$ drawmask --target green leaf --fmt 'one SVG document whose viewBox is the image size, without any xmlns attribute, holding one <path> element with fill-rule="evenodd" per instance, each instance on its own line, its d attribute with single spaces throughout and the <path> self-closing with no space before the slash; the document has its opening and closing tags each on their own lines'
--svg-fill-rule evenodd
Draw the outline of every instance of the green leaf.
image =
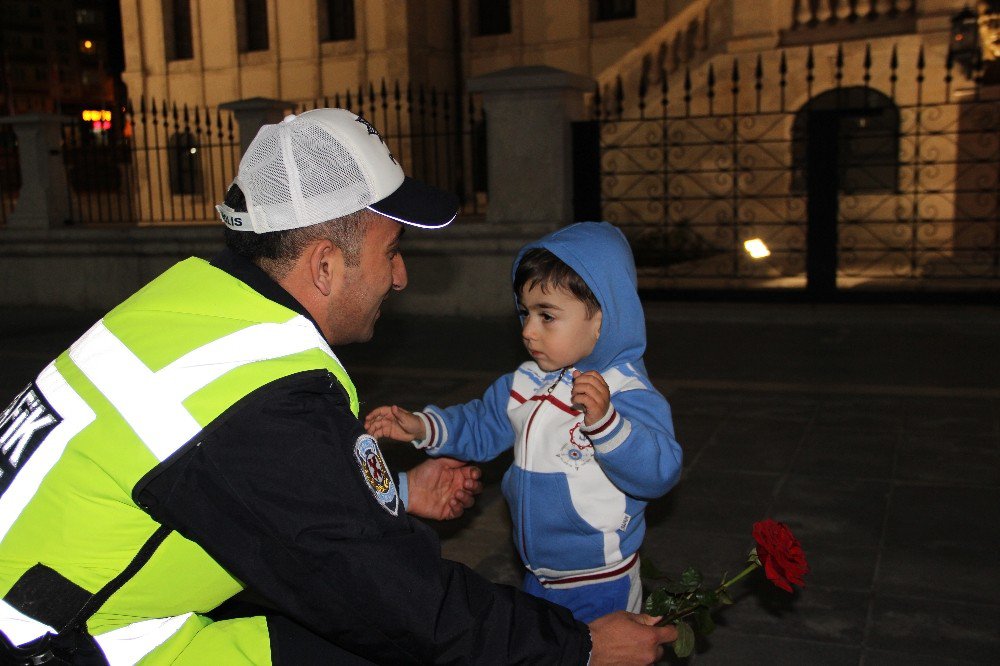
<svg viewBox="0 0 1000 666">
<path fill-rule="evenodd" d="M 668 597 L 666 591 L 661 588 L 653 591 L 646 598 L 643 607 L 643 612 L 654 616 L 665 615 L 665 607 Z"/>
<path fill-rule="evenodd" d="M 696 569 L 692 567 L 689 567 L 681 574 L 680 583 L 686 586 L 688 590 L 693 590 L 701 584 L 703 580 L 702 574 Z"/>
<path fill-rule="evenodd" d="M 721 605 L 731 605 L 734 603 L 727 590 L 723 589 L 718 591 L 718 600 Z"/>
<path fill-rule="evenodd" d="M 678 620 L 675 624 L 678 634 L 676 641 L 673 644 L 673 649 L 677 657 L 682 658 L 688 657 L 693 652 L 695 645 L 695 634 L 691 627 L 686 623 Z"/>
<path fill-rule="evenodd" d="M 706 636 L 712 633 L 715 628 L 715 624 L 711 616 L 709 609 L 705 608 L 700 608 L 695 614 L 695 630 L 699 635 Z"/>
<path fill-rule="evenodd" d="M 716 591 L 699 589 L 694 594 L 694 600 L 699 604 L 711 608 L 720 604 L 718 593 Z"/>
<path fill-rule="evenodd" d="M 756 547 L 753 547 L 749 552 L 747 560 L 747 564 L 755 564 L 759 566 L 762 566 Z"/>
<path fill-rule="evenodd" d="M 674 612 L 684 604 L 684 599 L 661 587 L 650 592 L 642 608 L 643 612 L 652 615 L 668 615 Z"/>
<path fill-rule="evenodd" d="M 683 600 L 673 595 L 663 588 L 660 588 L 649 594 L 645 601 L 643 611 L 649 615 L 658 616 L 666 615 L 678 609 Z"/>
<path fill-rule="evenodd" d="M 685 594 L 691 591 L 693 588 L 686 584 L 668 579 L 667 581 L 663 583 L 662 588 L 668 592 L 676 595 Z"/>
</svg>

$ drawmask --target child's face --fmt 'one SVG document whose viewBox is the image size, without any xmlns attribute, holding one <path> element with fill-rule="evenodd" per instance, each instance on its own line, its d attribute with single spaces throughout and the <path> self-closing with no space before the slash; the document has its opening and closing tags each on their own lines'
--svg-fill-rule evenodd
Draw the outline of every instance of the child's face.
<svg viewBox="0 0 1000 666">
<path fill-rule="evenodd" d="M 551 371 L 575 364 L 592 352 L 600 334 L 602 315 L 600 311 L 588 318 L 585 304 L 567 290 L 538 284 L 530 288 L 526 284 L 522 289 L 519 300 L 520 312 L 523 319 L 522 330 L 523 343 L 535 362 L 545 371 Z"/>
</svg>

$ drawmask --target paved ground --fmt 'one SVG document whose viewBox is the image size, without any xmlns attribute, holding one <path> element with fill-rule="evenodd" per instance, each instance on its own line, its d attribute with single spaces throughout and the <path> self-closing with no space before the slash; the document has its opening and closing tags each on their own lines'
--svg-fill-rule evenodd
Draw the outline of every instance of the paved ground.
<svg viewBox="0 0 1000 666">
<path fill-rule="evenodd" d="M 790 596 L 759 580 L 739 588 L 739 603 L 718 614 L 719 628 L 688 661 L 699 664 L 913 664 L 994 663 L 1000 651 L 1000 378 L 1000 307 L 757 305 L 649 303 L 649 351 L 646 358 L 650 374 L 672 404 L 678 438 L 685 450 L 685 471 L 679 487 L 651 507 L 644 556 L 666 572 L 697 565 L 713 578 L 737 568 L 751 545 L 750 524 L 768 516 L 787 522 L 803 543 L 812 568 L 805 589 Z M 380 324 L 375 343 L 340 350 L 365 402 L 363 410 L 391 400 L 410 407 L 474 398 L 496 374 L 513 368 L 522 356 L 512 321 L 431 318 L 405 321 L 390 314 Z M 437 525 L 445 553 L 499 582 L 516 583 L 521 573 L 509 543 L 509 525 L 497 485 L 509 456 L 485 465 L 487 488 L 476 507 L 460 520 Z M 10 396 L 93 320 L 91 314 L 52 310 L 31 313 L 0 309 L 0 391 Z M 414 451 L 385 445 L 391 462 L 404 467 L 419 459 Z"/>
</svg>

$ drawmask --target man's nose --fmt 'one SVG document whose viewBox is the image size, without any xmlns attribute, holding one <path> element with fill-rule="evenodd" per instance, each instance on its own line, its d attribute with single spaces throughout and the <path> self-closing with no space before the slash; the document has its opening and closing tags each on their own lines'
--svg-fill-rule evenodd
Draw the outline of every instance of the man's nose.
<svg viewBox="0 0 1000 666">
<path fill-rule="evenodd" d="M 406 271 L 405 263 L 401 254 L 397 254 L 393 259 L 392 274 L 393 281 L 392 284 L 392 288 L 397 291 L 401 291 L 407 286 L 408 280 L 407 269 Z"/>
</svg>

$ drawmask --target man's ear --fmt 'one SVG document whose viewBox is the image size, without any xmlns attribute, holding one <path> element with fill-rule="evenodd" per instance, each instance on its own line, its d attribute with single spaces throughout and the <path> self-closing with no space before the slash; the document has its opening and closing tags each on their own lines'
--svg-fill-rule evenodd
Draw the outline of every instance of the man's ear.
<svg viewBox="0 0 1000 666">
<path fill-rule="evenodd" d="M 340 290 L 344 284 L 346 267 L 343 254 L 340 248 L 330 240 L 324 239 L 314 242 L 307 250 L 308 266 L 313 287 L 325 296 Z"/>
</svg>

